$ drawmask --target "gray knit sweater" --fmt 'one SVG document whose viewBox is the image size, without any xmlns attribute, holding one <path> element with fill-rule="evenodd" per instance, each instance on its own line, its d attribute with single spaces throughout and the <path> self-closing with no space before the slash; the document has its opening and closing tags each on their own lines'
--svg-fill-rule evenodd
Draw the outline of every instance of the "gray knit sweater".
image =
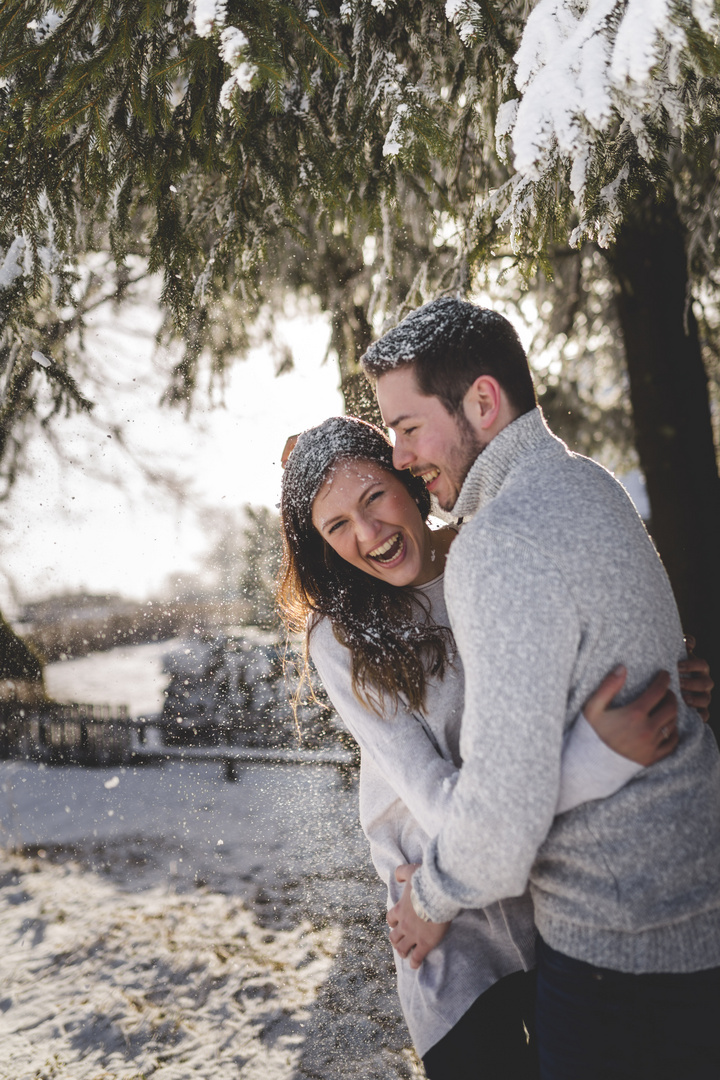
<svg viewBox="0 0 720 1080">
<path fill-rule="evenodd" d="M 522 892 L 529 875 L 538 930 L 553 948 L 587 962 L 627 972 L 682 972 L 720 966 L 720 759 L 714 737 L 679 695 L 676 664 L 684 654 L 681 626 L 669 582 L 644 527 L 624 489 L 598 464 L 573 454 L 547 428 L 538 409 L 506 427 L 476 459 L 454 510 L 468 521 L 450 551 L 445 578 L 447 608 L 465 670 L 466 692 L 460 747 L 464 764 L 442 828 L 426 850 L 426 860 L 412 881 L 416 902 L 437 922 L 451 917 L 461 907 L 480 907 Z M 660 667 L 670 671 L 678 698 L 680 742 L 675 753 L 605 800 L 589 803 L 554 819 L 564 732 L 609 668 L 622 661 L 629 668 L 624 700 L 640 692 Z"/>
</svg>

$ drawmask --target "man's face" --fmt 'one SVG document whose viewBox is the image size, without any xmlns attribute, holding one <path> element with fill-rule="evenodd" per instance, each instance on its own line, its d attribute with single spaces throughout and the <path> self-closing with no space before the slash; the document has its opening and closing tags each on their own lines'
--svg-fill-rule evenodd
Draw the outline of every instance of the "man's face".
<svg viewBox="0 0 720 1080">
<path fill-rule="evenodd" d="M 437 397 L 422 394 L 417 385 L 413 367 L 406 365 L 379 376 L 376 386 L 377 397 L 385 424 L 396 434 L 393 458 L 395 467 L 400 470 L 407 468 L 424 479 L 428 488 L 443 509 L 450 510 L 454 506 L 465 478 L 471 466 L 484 447 L 462 411 L 457 417 L 452 416 Z"/>
</svg>

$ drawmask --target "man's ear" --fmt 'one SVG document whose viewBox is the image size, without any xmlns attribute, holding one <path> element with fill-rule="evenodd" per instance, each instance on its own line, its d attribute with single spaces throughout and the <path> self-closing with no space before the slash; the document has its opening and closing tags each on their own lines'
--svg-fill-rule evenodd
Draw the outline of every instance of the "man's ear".
<svg viewBox="0 0 720 1080">
<path fill-rule="evenodd" d="M 478 434 L 484 433 L 488 434 L 494 430 L 503 407 L 504 401 L 504 394 L 499 382 L 493 377 L 488 375 L 478 376 L 466 393 L 463 404 L 466 417 Z"/>
</svg>

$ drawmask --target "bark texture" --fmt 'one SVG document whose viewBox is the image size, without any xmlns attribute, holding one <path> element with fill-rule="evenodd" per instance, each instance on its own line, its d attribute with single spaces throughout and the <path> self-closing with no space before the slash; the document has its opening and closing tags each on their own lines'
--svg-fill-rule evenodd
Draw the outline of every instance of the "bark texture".
<svg viewBox="0 0 720 1080">
<path fill-rule="evenodd" d="M 715 681 L 720 685 L 720 484 L 705 369 L 696 319 L 692 310 L 684 234 L 674 201 L 670 196 L 662 203 L 648 197 L 624 223 L 611 256 L 618 284 L 617 305 L 625 346 L 638 454 L 645 477 L 651 506 L 651 532 L 674 587 L 685 631 L 697 638 L 697 653 L 709 660 Z M 716 703 L 713 712 L 715 735 L 720 734 L 720 711 Z"/>
</svg>

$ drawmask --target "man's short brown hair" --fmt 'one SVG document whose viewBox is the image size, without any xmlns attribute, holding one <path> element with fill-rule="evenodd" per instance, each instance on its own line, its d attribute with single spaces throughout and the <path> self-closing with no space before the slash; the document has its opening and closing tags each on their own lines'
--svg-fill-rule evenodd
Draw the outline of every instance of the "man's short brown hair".
<svg viewBox="0 0 720 1080">
<path fill-rule="evenodd" d="M 450 297 L 444 297 L 432 301 L 414 311 L 370 347 L 360 360 L 365 372 L 374 380 L 386 372 L 412 364 L 419 389 L 425 395 L 437 397 L 452 416 L 458 413 L 468 389 L 480 375 L 489 375 L 496 378 L 519 416 L 536 407 L 537 401 L 525 351 L 512 324 L 499 313 Z"/>
</svg>

